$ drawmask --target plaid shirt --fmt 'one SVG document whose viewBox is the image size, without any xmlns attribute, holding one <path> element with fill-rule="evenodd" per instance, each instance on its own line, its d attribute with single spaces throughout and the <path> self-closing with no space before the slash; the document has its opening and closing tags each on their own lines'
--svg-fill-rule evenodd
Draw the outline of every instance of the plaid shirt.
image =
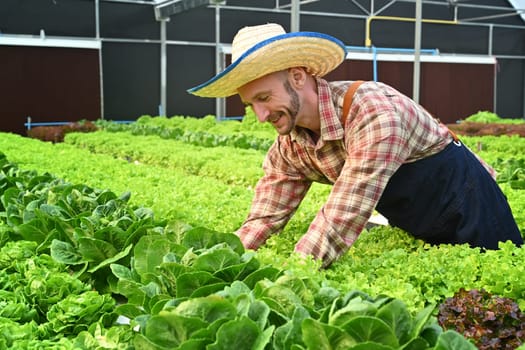
<svg viewBox="0 0 525 350">
<path fill-rule="evenodd" d="M 313 182 L 333 184 L 331 193 L 306 232 L 296 245 L 295 251 L 323 260 L 323 265 L 327 266 L 348 249 L 358 237 L 372 214 L 390 178 L 403 163 L 411 162 L 430 156 L 444 149 L 452 140 L 447 128 L 416 103 L 391 87 L 378 82 L 367 82 L 358 87 L 344 127 L 340 123 L 344 96 L 351 82 L 329 82 L 317 78 L 320 120 L 320 137 L 316 144 L 305 129 L 295 128 L 290 135 L 279 136 L 267 154 L 263 166 L 265 174 L 257 184 L 251 210 L 245 222 L 237 233 L 246 248 L 255 249 L 265 242 L 269 236 L 282 230 L 297 208 Z"/>
</svg>

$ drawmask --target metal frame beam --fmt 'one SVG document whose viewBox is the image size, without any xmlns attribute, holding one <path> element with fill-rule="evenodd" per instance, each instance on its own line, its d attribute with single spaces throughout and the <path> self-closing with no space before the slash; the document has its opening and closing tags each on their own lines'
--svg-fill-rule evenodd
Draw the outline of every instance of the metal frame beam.
<svg viewBox="0 0 525 350">
<path fill-rule="evenodd" d="M 172 15 L 184 12 L 194 8 L 206 5 L 209 5 L 214 2 L 211 0 L 168 0 L 163 2 L 154 4 L 154 8 L 155 16 L 158 21 L 167 20 Z"/>
</svg>

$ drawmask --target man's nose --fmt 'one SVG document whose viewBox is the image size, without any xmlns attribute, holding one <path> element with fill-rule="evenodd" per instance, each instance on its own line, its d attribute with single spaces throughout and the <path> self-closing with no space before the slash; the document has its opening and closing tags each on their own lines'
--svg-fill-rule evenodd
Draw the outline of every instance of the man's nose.
<svg viewBox="0 0 525 350">
<path fill-rule="evenodd" d="M 253 105 L 252 107 L 258 119 L 261 123 L 263 123 L 267 121 L 270 114 L 269 110 L 259 105 Z"/>
</svg>

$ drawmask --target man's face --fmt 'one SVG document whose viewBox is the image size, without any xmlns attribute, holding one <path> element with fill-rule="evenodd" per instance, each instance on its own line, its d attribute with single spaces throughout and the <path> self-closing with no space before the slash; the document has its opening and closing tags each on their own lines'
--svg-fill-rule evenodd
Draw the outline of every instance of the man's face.
<svg viewBox="0 0 525 350">
<path fill-rule="evenodd" d="M 270 74 L 255 80 L 239 88 L 238 93 L 244 103 L 252 107 L 260 122 L 268 122 L 272 124 L 279 134 L 284 135 L 288 134 L 292 131 L 296 124 L 296 120 L 300 109 L 300 101 L 298 93 L 294 90 L 288 80 L 288 73 L 285 71 Z"/>
</svg>

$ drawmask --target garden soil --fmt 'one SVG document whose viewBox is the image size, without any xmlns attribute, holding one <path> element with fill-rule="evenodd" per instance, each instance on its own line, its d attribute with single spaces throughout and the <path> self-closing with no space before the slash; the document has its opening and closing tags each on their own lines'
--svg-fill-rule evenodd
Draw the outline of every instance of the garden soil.
<svg viewBox="0 0 525 350">
<path fill-rule="evenodd" d="M 487 123 L 471 122 L 465 121 L 460 123 L 454 124 L 447 124 L 447 126 L 450 130 L 459 135 L 472 136 L 487 136 L 492 135 L 496 136 L 505 135 L 517 135 L 521 137 L 525 137 L 525 124 L 514 124 L 492 123 Z"/>
</svg>

